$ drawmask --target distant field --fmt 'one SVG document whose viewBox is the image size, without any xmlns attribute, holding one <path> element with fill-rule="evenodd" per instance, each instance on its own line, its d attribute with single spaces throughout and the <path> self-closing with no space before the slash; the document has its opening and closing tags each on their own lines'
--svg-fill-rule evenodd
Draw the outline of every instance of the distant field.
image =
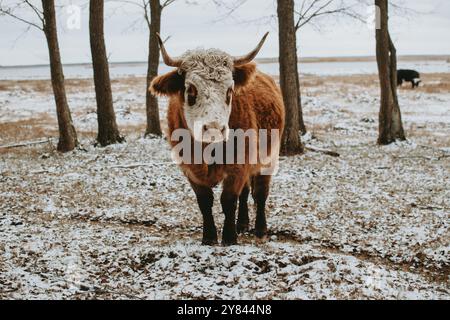
<svg viewBox="0 0 450 320">
<path fill-rule="evenodd" d="M 333 76 L 355 75 L 366 74 L 377 74 L 377 65 L 374 57 L 312 57 L 308 58 L 301 58 L 299 64 L 300 75 Z M 409 68 L 417 70 L 421 73 L 450 73 L 450 55 L 431 56 L 421 55 L 419 56 L 399 56 L 398 68 Z M 38 65 L 34 66 L 18 66 L 0 67 L 0 80 L 9 80 L 50 79 L 50 73 L 48 65 Z M 142 77 L 146 76 L 147 68 L 147 62 L 121 62 L 121 63 L 110 63 L 110 74 L 113 79 L 117 79 L 131 77 Z M 65 79 L 83 79 L 92 78 L 93 74 L 92 66 L 89 64 L 68 64 L 64 66 Z M 279 71 L 278 58 L 263 58 L 256 60 L 259 65 L 260 70 L 271 75 L 278 75 Z M 164 73 L 172 69 L 161 63 L 159 72 Z"/>
<path fill-rule="evenodd" d="M 343 56 L 341 57 L 299 57 L 299 61 L 302 63 L 331 62 L 367 62 L 376 61 L 376 56 Z M 426 61 L 450 61 L 450 55 L 401 55 L 397 57 L 399 61 L 417 61 L 421 60 Z M 278 57 L 269 57 L 267 58 L 256 58 L 255 61 L 262 64 L 269 63 L 278 63 Z M 47 65 L 43 64 L 41 65 L 18 65 L 4 66 L 0 65 L 0 68 L 17 68 L 40 67 L 47 67 Z M 127 62 L 112 62 L 111 65 L 123 65 L 142 64 L 147 62 L 145 61 L 129 61 Z M 84 66 L 89 64 L 87 63 L 75 63 L 71 64 L 66 64 L 66 66 Z"/>
<path fill-rule="evenodd" d="M 376 56 L 353 56 L 351 57 L 300 57 L 299 59 L 300 63 L 307 63 L 330 62 L 372 62 L 376 61 Z M 445 61 L 450 62 L 450 55 L 403 55 L 398 57 L 398 61 Z M 278 58 L 274 58 L 265 58 L 255 59 L 259 63 L 278 63 Z"/>
</svg>

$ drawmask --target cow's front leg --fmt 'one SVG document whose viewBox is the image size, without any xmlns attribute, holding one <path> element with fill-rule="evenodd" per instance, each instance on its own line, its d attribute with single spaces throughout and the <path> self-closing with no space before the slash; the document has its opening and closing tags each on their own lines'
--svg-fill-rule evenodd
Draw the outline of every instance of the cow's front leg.
<svg viewBox="0 0 450 320">
<path fill-rule="evenodd" d="M 225 179 L 223 188 L 223 192 L 221 196 L 221 203 L 225 218 L 222 237 L 222 245 L 227 246 L 237 244 L 236 217 L 236 211 L 238 199 L 245 184 L 246 180 L 243 174 L 229 176 Z"/>
<path fill-rule="evenodd" d="M 211 188 L 199 185 L 194 183 L 190 181 L 192 187 L 196 195 L 198 204 L 200 208 L 203 218 L 203 235 L 202 244 L 207 245 L 214 245 L 218 243 L 217 230 L 215 226 L 214 219 L 212 214 L 212 210 L 214 198 L 213 190 Z"/>
</svg>

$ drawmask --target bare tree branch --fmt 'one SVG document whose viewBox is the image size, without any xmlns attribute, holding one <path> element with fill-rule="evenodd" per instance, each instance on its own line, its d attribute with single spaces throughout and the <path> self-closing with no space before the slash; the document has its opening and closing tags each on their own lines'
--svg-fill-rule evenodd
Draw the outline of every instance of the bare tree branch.
<svg viewBox="0 0 450 320">
<path fill-rule="evenodd" d="M 302 0 L 300 10 L 295 12 L 298 17 L 296 24 L 296 31 L 315 20 L 321 17 L 335 15 L 340 15 L 350 17 L 357 20 L 362 21 L 363 23 L 364 19 L 360 13 L 355 9 L 366 3 L 362 0 L 349 1 L 339 0 Z"/>
<path fill-rule="evenodd" d="M 150 29 L 151 23 L 151 19 L 149 14 L 150 10 L 150 5 L 149 1 L 143 0 L 142 0 L 143 4 L 142 8 L 144 9 L 144 17 L 148 27 L 148 29 Z"/>
<path fill-rule="evenodd" d="M 223 17 L 221 18 L 224 19 L 230 17 L 240 8 L 247 3 L 247 0 L 234 1 L 234 2 L 230 4 L 229 1 L 227 4 L 225 1 L 221 0 L 213 0 L 213 2 L 217 7 L 221 8 L 225 8 L 225 12 Z"/>
<path fill-rule="evenodd" d="M 144 15 L 144 19 L 147 27 L 150 29 L 151 22 L 150 5 L 150 1 L 153 1 L 151 0 L 140 0 L 136 1 L 128 0 L 109 0 L 108 2 L 122 3 L 124 4 L 131 5 L 137 7 L 142 10 L 142 11 Z M 161 9 L 161 11 L 163 10 L 178 0 L 167 0 L 161 3 L 160 5 Z M 136 19 L 132 24 L 131 27 L 139 23 L 140 19 Z M 187 0 L 184 2 L 189 3 Z"/>
<path fill-rule="evenodd" d="M 43 12 L 40 10 L 34 5 L 29 1 L 27 0 L 25 0 L 25 3 L 29 5 L 28 6 L 32 8 L 32 9 L 40 20 L 44 24 Z"/>
<path fill-rule="evenodd" d="M 161 6 L 161 8 L 162 10 L 177 0 L 166 0 Z"/>
<path fill-rule="evenodd" d="M 306 25 L 310 25 L 314 28 L 319 29 L 320 22 L 320 18 L 330 16 L 345 16 L 362 22 L 365 21 L 363 15 L 359 13 L 360 9 L 369 4 L 365 0 L 297 0 L 295 13 L 296 19 L 295 32 Z M 213 2 L 216 6 L 224 11 L 223 15 L 214 21 L 216 22 L 231 18 L 243 24 L 252 24 L 257 23 L 266 24 L 271 22 L 278 17 L 273 13 L 250 20 L 240 21 L 234 17 L 236 12 L 245 4 L 248 3 L 248 0 L 225 1 L 223 0 L 213 0 Z"/>
<path fill-rule="evenodd" d="M 16 20 L 24 23 L 30 26 L 38 29 L 44 31 L 44 23 L 43 13 L 34 5 L 28 0 L 19 1 L 13 5 L 7 6 L 0 2 L 0 15 L 8 16 Z M 16 13 L 17 9 L 21 9 L 26 4 L 35 13 L 39 20 L 40 20 L 41 24 L 35 22 L 27 19 L 20 16 Z"/>
</svg>

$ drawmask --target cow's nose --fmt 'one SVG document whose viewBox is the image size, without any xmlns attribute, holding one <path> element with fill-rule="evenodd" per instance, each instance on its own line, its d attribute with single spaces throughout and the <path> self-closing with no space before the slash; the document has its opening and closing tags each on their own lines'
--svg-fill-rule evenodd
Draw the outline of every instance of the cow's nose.
<svg viewBox="0 0 450 320">
<path fill-rule="evenodd" d="M 220 125 L 220 124 L 216 122 L 211 122 L 213 123 L 205 124 L 203 127 L 203 131 L 204 133 L 210 130 L 216 130 L 222 133 L 223 135 L 226 131 L 226 126 L 224 125 Z"/>
<path fill-rule="evenodd" d="M 227 140 L 227 134 L 228 136 L 227 129 L 228 128 L 226 125 L 222 125 L 216 122 L 214 122 L 203 125 L 203 139 L 206 141 L 217 142 Z"/>
</svg>

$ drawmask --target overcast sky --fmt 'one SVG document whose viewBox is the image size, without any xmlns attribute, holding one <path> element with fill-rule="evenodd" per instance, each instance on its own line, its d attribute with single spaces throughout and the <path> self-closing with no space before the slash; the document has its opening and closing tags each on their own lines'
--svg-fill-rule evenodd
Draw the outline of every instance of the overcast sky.
<svg viewBox="0 0 450 320">
<path fill-rule="evenodd" d="M 178 0 L 163 12 L 162 36 L 172 36 L 166 45 L 171 54 L 178 55 L 187 49 L 201 46 L 221 48 L 232 54 L 241 54 L 252 49 L 266 31 L 272 32 L 269 38 L 259 57 L 276 57 L 278 53 L 277 21 L 273 19 L 259 19 L 276 13 L 276 2 L 272 0 L 249 0 L 233 14 L 232 18 L 222 19 L 226 9 L 216 7 L 211 0 Z M 399 13 L 391 18 L 391 32 L 399 54 L 450 54 L 450 0 L 407 0 L 405 4 L 414 11 L 405 16 Z M 374 32 L 364 24 L 347 19 L 321 21 L 321 31 L 308 25 L 298 33 L 300 55 L 307 57 L 374 55 Z M 148 53 L 148 30 L 143 22 L 141 10 L 135 6 L 106 2 L 106 13 L 105 32 L 110 62 L 135 61 L 146 61 Z M 43 34 L 38 30 L 31 30 L 24 35 L 25 25 L 3 16 L 0 19 L 0 65 L 15 65 L 44 64 L 48 63 L 48 52 Z M 81 5 L 81 29 L 69 28 L 67 7 L 61 7 L 58 11 L 60 45 L 63 63 L 90 62 L 87 1 L 62 0 L 56 2 L 61 5 L 66 4 Z M 33 14 L 26 10 L 20 10 L 16 13 L 27 19 L 33 19 Z M 11 0 L 1 0 L 3 4 L 15 2 Z M 231 4 L 237 0 L 223 1 Z"/>
</svg>

